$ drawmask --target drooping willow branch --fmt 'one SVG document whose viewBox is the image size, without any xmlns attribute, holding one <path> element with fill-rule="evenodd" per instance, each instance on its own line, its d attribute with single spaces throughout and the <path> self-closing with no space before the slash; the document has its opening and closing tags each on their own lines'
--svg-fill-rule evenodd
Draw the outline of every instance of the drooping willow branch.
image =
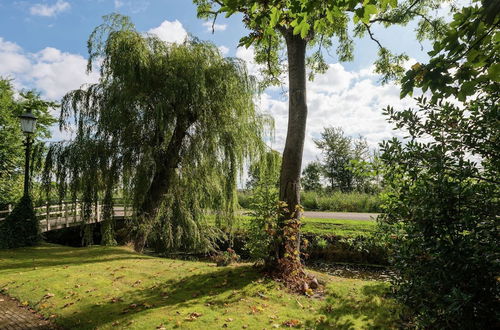
<svg viewBox="0 0 500 330">
<path fill-rule="evenodd" d="M 83 198 L 84 209 L 100 198 L 110 202 L 110 196 L 120 195 L 130 201 L 135 212 L 131 232 L 137 249 L 141 250 L 148 241 L 159 250 L 186 249 L 204 251 L 213 247 L 216 231 L 205 222 L 208 213 L 215 214 L 222 218 L 219 222 L 232 222 L 236 201 L 236 180 L 246 161 L 258 155 L 264 150 L 263 137 L 268 120 L 259 115 L 253 101 L 256 89 L 241 60 L 223 58 L 215 45 L 191 40 L 183 44 L 167 44 L 152 35 L 141 35 L 125 17 L 111 14 L 91 35 L 89 42 L 90 61 L 102 57 L 101 78 L 98 83 L 71 92 L 64 97 L 61 110 L 61 126 L 75 125 L 76 129 L 75 141 L 54 146 L 47 162 L 46 182 L 57 181 L 62 195 Z"/>
</svg>

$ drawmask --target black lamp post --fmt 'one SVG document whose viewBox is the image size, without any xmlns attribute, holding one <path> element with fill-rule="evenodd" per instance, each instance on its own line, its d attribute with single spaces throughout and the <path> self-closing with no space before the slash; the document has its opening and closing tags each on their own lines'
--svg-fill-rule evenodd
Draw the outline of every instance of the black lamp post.
<svg viewBox="0 0 500 330">
<path fill-rule="evenodd" d="M 29 166 L 31 146 L 32 143 L 31 136 L 35 131 L 37 117 L 32 114 L 31 110 L 27 110 L 27 112 L 19 116 L 20 118 L 22 131 L 25 133 L 26 137 L 25 148 L 26 146 L 25 153 L 25 167 L 24 188 L 24 196 L 29 196 Z"/>
</svg>

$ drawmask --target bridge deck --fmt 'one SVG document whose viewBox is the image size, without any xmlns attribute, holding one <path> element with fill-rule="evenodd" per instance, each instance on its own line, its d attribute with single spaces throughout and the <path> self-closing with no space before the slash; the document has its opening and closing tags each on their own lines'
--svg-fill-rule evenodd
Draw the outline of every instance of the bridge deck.
<svg viewBox="0 0 500 330">
<path fill-rule="evenodd" d="M 81 203 L 76 203 L 65 202 L 61 204 L 49 205 L 35 207 L 35 211 L 40 222 L 40 228 L 42 232 L 46 232 L 52 230 L 81 225 Z M 115 206 L 113 209 L 113 217 L 118 218 L 122 218 L 131 215 L 131 210 L 126 210 L 124 206 Z M 97 205 L 93 210 L 91 217 L 91 222 L 97 223 L 102 221 L 102 213 L 101 206 Z M 10 206 L 8 210 L 0 211 L 0 221 L 4 220 L 12 210 Z"/>
</svg>

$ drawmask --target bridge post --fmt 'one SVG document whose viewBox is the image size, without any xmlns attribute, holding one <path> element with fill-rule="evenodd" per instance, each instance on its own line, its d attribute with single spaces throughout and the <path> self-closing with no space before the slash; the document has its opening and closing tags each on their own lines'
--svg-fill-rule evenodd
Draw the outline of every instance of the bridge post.
<svg viewBox="0 0 500 330">
<path fill-rule="evenodd" d="M 8 204 L 8 214 L 6 215 L 9 215 L 12 211 L 12 204 Z"/>
<path fill-rule="evenodd" d="M 50 231 L 50 219 L 49 221 L 50 215 L 50 205 L 48 201 L 47 200 L 46 207 L 46 225 L 47 231 Z"/>
<path fill-rule="evenodd" d="M 77 222 L 76 218 L 77 220 L 78 204 L 78 200 L 77 198 L 73 204 L 73 223 L 76 223 Z"/>
<path fill-rule="evenodd" d="M 63 202 L 64 204 L 64 211 L 65 225 L 66 229 L 69 225 L 68 222 L 68 204 L 67 202 Z"/>
<path fill-rule="evenodd" d="M 98 198 L 96 201 L 96 208 L 95 206 L 96 212 L 96 222 L 100 222 L 100 206 Z"/>
</svg>

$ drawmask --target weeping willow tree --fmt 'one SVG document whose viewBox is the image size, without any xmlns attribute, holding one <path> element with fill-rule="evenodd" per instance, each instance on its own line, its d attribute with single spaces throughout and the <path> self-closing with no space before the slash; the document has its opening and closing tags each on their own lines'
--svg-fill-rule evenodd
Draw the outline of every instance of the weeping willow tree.
<svg viewBox="0 0 500 330">
<path fill-rule="evenodd" d="M 113 241 L 112 207 L 114 192 L 118 189 L 124 192 L 134 211 L 133 239 L 136 250 L 142 251 L 148 241 L 163 250 L 185 249 L 200 251 L 209 249 L 214 246 L 215 229 L 206 225 L 205 219 L 208 212 L 216 214 L 218 223 L 231 224 L 236 206 L 236 182 L 245 162 L 259 155 L 264 149 L 263 139 L 269 120 L 257 113 L 253 100 L 255 93 L 254 84 L 243 63 L 237 59 L 223 58 L 215 45 L 191 39 L 182 44 L 168 44 L 152 35 L 139 33 L 127 17 L 110 14 L 91 34 L 88 41 L 89 58 L 88 71 L 100 63 L 100 81 L 69 93 L 62 99 L 60 121 L 61 129 L 76 128 L 74 141 L 54 144 L 48 154 L 45 182 L 56 180 L 60 198 L 81 199 L 83 204 L 82 221 L 88 222 L 98 199 L 104 200 L 104 236 L 108 243 Z"/>
</svg>

